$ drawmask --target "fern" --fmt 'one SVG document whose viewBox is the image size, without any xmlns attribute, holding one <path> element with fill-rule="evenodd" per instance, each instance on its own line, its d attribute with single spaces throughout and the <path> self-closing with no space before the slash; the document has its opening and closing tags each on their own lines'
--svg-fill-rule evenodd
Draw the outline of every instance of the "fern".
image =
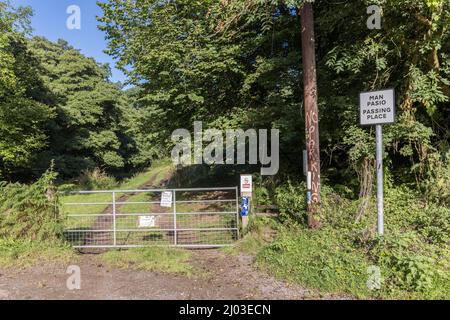
<svg viewBox="0 0 450 320">
<path fill-rule="evenodd" d="M 28 185 L 17 183 L 0 183 L 0 237 L 6 237 L 15 239 L 48 240 L 55 240 L 61 238 L 63 231 L 62 225 L 57 204 L 57 194 L 55 189 L 53 183 L 57 175 L 51 167 L 35 184 Z"/>
</svg>

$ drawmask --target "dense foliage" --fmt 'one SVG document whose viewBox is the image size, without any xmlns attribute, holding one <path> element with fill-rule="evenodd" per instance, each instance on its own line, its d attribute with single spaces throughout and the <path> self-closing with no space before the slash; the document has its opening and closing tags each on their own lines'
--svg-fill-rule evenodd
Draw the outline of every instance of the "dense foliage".
<svg viewBox="0 0 450 320">
<path fill-rule="evenodd" d="M 0 183 L 0 238 L 39 240 L 42 241 L 61 239 L 63 232 L 63 227 L 61 218 L 58 208 L 58 200 L 54 182 L 57 175 L 52 170 L 48 170 L 37 182 L 31 185 L 23 185 L 19 183 Z"/>
<path fill-rule="evenodd" d="M 295 1 L 265 1 L 249 0 L 227 1 L 127 1 L 113 0 L 101 5 L 104 11 L 101 27 L 109 37 L 109 53 L 119 59 L 119 64 L 142 89 L 139 96 L 143 105 L 162 117 L 157 121 L 166 122 L 165 126 L 157 125 L 154 134 L 167 141 L 173 128 L 190 128 L 194 120 L 202 120 L 212 127 L 277 128 L 281 130 L 282 168 L 288 171 L 300 169 L 299 155 L 304 139 L 301 80 L 300 23 Z M 396 87 L 398 111 L 396 124 L 386 128 L 385 142 L 390 160 L 389 165 L 395 183 L 415 183 L 426 178 L 435 166 L 446 165 L 448 158 L 450 78 L 448 60 L 450 49 L 450 3 L 446 1 L 415 1 L 405 0 L 340 2 L 329 0 L 315 3 L 319 89 L 321 141 L 324 172 L 330 180 L 356 188 L 361 185 L 362 195 L 367 193 L 367 184 L 372 184 L 374 146 L 373 131 L 358 127 L 358 92 L 383 87 Z M 380 4 L 383 10 L 382 30 L 369 30 L 366 26 L 366 7 L 372 4 Z"/>
<path fill-rule="evenodd" d="M 39 76 L 39 63 L 30 53 L 27 48 L 27 41 L 20 29 L 16 24 L 27 19 L 30 10 L 24 9 L 12 12 L 3 1 L 0 5 L 0 177 L 3 175 L 11 177 L 12 173 L 20 168 L 25 168 L 29 167 L 34 154 L 46 145 L 45 124 L 55 116 L 54 108 L 46 103 L 49 94 Z"/>
<path fill-rule="evenodd" d="M 371 200 L 368 206 L 369 214 L 356 218 L 361 200 L 351 200 L 341 195 L 342 191 L 324 185 L 322 218 L 325 226 L 320 230 L 308 230 L 303 222 L 306 218 L 306 210 L 303 197 L 299 196 L 304 193 L 306 186 L 302 183 L 288 182 L 277 187 L 275 191 L 276 202 L 280 207 L 283 224 L 270 223 L 279 233 L 276 240 L 263 246 L 256 251 L 258 264 L 283 278 L 330 292 L 343 292 L 361 297 L 445 299 L 450 294 L 450 274 L 448 268 L 450 261 L 449 239 L 450 231 L 450 208 L 427 202 L 415 191 L 404 187 L 393 187 L 386 190 L 385 204 L 386 234 L 383 238 L 376 235 L 376 204 Z M 380 287 L 370 290 L 367 284 L 372 267 L 380 268 Z M 257 222 L 252 228 L 259 227 Z"/>
<path fill-rule="evenodd" d="M 2 29 L 0 59 L 1 71 L 0 86 L 0 176 L 9 180 L 29 180 L 42 174 L 49 166 L 51 160 L 55 160 L 55 168 L 65 179 L 79 176 L 81 171 L 98 167 L 113 173 L 129 171 L 148 164 L 154 153 L 141 132 L 146 118 L 138 112 L 133 94 L 123 91 L 121 85 L 111 83 L 108 79 L 110 75 L 109 66 L 97 63 L 94 59 L 86 57 L 63 40 L 53 43 L 41 37 L 28 38 L 26 29 L 20 28 L 16 25 L 22 22 L 25 26 L 30 13 L 28 9 L 15 10 L 2 3 L 0 9 L 0 20 Z"/>
<path fill-rule="evenodd" d="M 135 87 L 127 91 L 108 81 L 109 67 L 86 57 L 63 40 L 52 43 L 43 38 L 27 38 L 29 9 L 12 9 L 7 2 L 2 4 L 0 17 L 2 30 L 0 63 L 2 67 L 0 93 L 0 170 L 4 179 L 15 180 L 38 176 L 47 169 L 51 159 L 55 160 L 55 168 L 65 178 L 77 177 L 82 170 L 98 167 L 110 173 L 128 172 L 149 163 L 152 158 L 169 155 L 170 135 L 175 128 L 191 128 L 195 120 L 202 120 L 208 127 L 277 128 L 281 130 L 281 170 L 290 174 L 299 174 L 301 150 L 304 140 L 299 8 L 300 1 L 216 0 L 184 1 L 129 1 L 111 0 L 100 5 L 105 13 L 99 20 L 109 42 L 107 52 L 118 59 L 118 65 L 127 73 Z M 315 3 L 321 139 L 324 178 L 351 188 L 354 196 L 370 194 L 374 159 L 373 132 L 357 125 L 358 92 L 381 87 L 396 87 L 398 109 L 397 124 L 386 127 L 385 134 L 389 173 L 393 183 L 414 183 L 428 193 L 448 193 L 445 182 L 448 160 L 450 60 L 449 1 L 424 1 L 396 0 L 376 1 L 383 9 L 382 30 L 369 30 L 366 26 L 366 7 L 374 1 L 347 1 L 343 3 L 330 0 Z"/>
</svg>

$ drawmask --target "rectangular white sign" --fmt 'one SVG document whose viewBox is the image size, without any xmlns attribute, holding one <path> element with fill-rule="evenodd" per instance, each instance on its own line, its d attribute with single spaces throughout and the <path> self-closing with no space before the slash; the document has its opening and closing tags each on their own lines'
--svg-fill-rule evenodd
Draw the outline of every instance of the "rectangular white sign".
<svg viewBox="0 0 450 320">
<path fill-rule="evenodd" d="M 307 175 L 308 171 L 308 155 L 307 150 L 303 150 L 303 172 L 305 176 Z"/>
<path fill-rule="evenodd" d="M 155 223 L 156 217 L 154 216 L 139 216 L 139 228 L 148 228 L 155 227 Z"/>
<path fill-rule="evenodd" d="M 170 191 L 164 191 L 166 192 L 162 192 L 161 198 L 161 202 L 160 206 L 163 207 L 171 207 L 172 205 L 172 192 Z"/>
<path fill-rule="evenodd" d="M 383 90 L 370 92 L 364 92 L 360 94 L 360 125 L 367 125 L 390 124 L 395 122 L 395 96 L 394 89 Z"/>
<path fill-rule="evenodd" d="M 241 178 L 241 183 L 240 190 L 241 188 L 241 193 L 252 193 L 253 189 L 252 184 L 252 176 L 250 175 L 242 175 Z"/>
</svg>

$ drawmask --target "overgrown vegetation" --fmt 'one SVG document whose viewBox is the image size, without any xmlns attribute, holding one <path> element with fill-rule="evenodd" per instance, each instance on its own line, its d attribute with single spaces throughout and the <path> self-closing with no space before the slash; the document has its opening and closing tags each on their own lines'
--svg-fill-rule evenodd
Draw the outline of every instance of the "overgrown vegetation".
<svg viewBox="0 0 450 320">
<path fill-rule="evenodd" d="M 105 172 L 98 168 L 91 170 L 86 170 L 82 172 L 80 177 L 79 177 L 77 185 L 84 190 L 109 190 L 113 189 L 118 186 L 116 179 L 112 176 L 109 175 Z"/>
<path fill-rule="evenodd" d="M 28 185 L 17 183 L 0 183 L 0 267 L 29 267 L 43 262 L 52 263 L 65 263 L 76 258 L 72 248 L 63 241 L 63 218 L 59 213 L 58 196 L 54 182 L 57 176 L 51 167 L 38 181 L 33 184 Z"/>
<path fill-rule="evenodd" d="M 253 222 L 249 234 L 238 247 L 254 254 L 258 266 L 284 279 L 328 292 L 346 293 L 362 298 L 447 299 L 450 293 L 450 250 L 448 246 L 450 239 L 450 208 L 429 202 L 420 194 L 406 187 L 392 187 L 387 190 L 385 199 L 386 213 L 386 234 L 383 238 L 376 235 L 376 206 L 372 198 L 364 215 L 360 217 L 359 212 L 361 200 L 352 200 L 344 197 L 330 187 L 325 187 L 323 193 L 323 208 L 321 214 L 323 226 L 320 230 L 308 230 L 305 223 L 305 185 L 289 182 L 275 189 L 274 195 L 281 212 L 279 221 Z M 369 267 L 380 267 L 381 277 L 381 289 L 369 290 L 367 283 L 371 275 Z M 277 233 L 276 239 L 265 239 L 269 233 Z M 269 225 L 272 230 L 265 230 Z"/>
<path fill-rule="evenodd" d="M 124 251 L 111 251 L 102 255 L 102 260 L 109 266 L 121 268 L 142 270 L 165 273 L 174 273 L 187 276 L 191 276 L 194 271 L 193 267 L 189 264 L 190 255 L 189 251 L 174 248 L 164 247 L 150 247 L 146 248 L 131 249 Z"/>
<path fill-rule="evenodd" d="M 45 241 L 49 240 L 53 241 L 61 238 L 63 231 L 62 219 L 60 217 L 57 203 L 58 197 L 54 183 L 57 174 L 50 169 L 36 183 L 29 185 L 24 185 L 19 183 L 9 184 L 4 182 L 0 183 L 0 237 L 10 237 L 14 239 L 28 239 L 32 240 Z"/>
<path fill-rule="evenodd" d="M 58 241 L 43 241 L 39 242 L 30 240 L 18 240 L 7 238 L 0 238 L 0 268 L 23 268 L 32 267 L 43 263 L 67 265 L 69 262 L 72 263 L 76 262 L 77 257 L 73 250 L 70 246 Z"/>
</svg>

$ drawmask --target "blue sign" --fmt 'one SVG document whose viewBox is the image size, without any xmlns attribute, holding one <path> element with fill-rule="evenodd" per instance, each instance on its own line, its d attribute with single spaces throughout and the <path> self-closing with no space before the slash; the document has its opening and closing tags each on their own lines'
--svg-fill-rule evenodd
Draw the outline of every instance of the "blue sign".
<svg viewBox="0 0 450 320">
<path fill-rule="evenodd" d="M 241 213 L 241 217 L 242 216 L 244 217 L 249 215 L 249 197 L 242 197 Z"/>
<path fill-rule="evenodd" d="M 307 191 L 307 204 L 311 204 L 312 202 L 312 195 L 311 191 Z"/>
</svg>

